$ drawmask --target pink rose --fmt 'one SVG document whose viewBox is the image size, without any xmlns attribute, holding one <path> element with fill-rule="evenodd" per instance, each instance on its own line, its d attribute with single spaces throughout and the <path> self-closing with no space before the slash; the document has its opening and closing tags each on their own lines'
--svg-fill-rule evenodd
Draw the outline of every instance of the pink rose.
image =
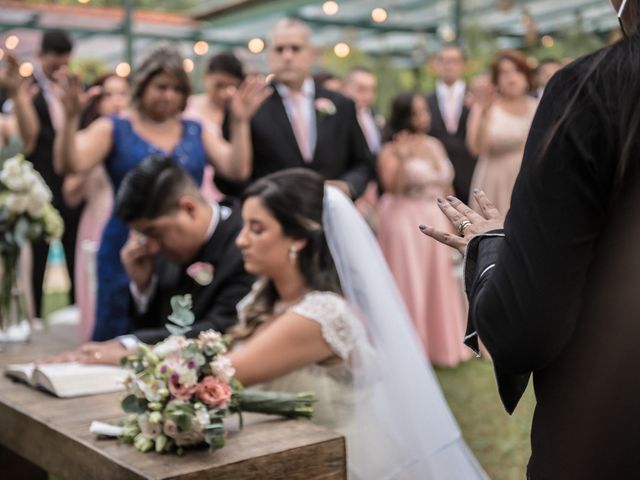
<svg viewBox="0 0 640 480">
<path fill-rule="evenodd" d="M 196 387 L 196 397 L 207 406 L 212 407 L 224 408 L 229 404 L 232 394 L 232 389 L 228 384 L 217 379 L 211 376 L 206 376 Z"/>
<path fill-rule="evenodd" d="M 188 267 L 186 271 L 187 275 L 191 277 L 197 283 L 202 286 L 207 286 L 212 282 L 214 274 L 214 267 L 212 264 L 203 262 L 196 262 Z"/>
<path fill-rule="evenodd" d="M 179 433 L 179 430 L 177 425 L 174 420 L 168 419 L 164 421 L 163 429 L 163 433 L 168 437 L 173 438 Z"/>
<path fill-rule="evenodd" d="M 185 401 L 189 401 L 194 393 L 196 392 L 197 384 L 186 386 L 179 382 L 180 376 L 174 372 L 170 377 L 168 384 L 170 393 L 174 398 Z"/>
</svg>

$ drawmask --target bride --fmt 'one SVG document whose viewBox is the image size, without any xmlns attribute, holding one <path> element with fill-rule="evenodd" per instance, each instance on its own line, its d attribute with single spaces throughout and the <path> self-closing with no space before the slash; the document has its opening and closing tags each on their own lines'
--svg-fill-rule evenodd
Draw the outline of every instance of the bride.
<svg viewBox="0 0 640 480">
<path fill-rule="evenodd" d="M 325 187 L 321 177 L 309 170 L 295 169 L 273 174 L 257 181 L 245 192 L 242 212 L 244 226 L 237 239 L 247 271 L 260 277 L 251 292 L 238 306 L 240 322 L 232 334 L 237 346 L 230 355 L 238 379 L 247 386 L 261 384 L 264 389 L 316 392 L 317 401 L 314 421 L 343 434 L 346 438 L 349 479 L 484 479 L 488 478 L 468 449 L 421 349 L 405 309 L 374 238 L 346 196 L 333 187 Z"/>
</svg>

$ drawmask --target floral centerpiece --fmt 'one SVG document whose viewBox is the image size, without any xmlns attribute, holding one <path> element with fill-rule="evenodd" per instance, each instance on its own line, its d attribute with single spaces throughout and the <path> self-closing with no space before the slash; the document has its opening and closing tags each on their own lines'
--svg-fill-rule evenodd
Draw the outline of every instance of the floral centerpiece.
<svg viewBox="0 0 640 480">
<path fill-rule="evenodd" d="M 235 371 L 226 355 L 228 346 L 224 336 L 212 330 L 201 332 L 196 339 L 185 338 L 184 334 L 189 331 L 194 318 L 191 308 L 191 296 L 175 296 L 171 299 L 172 311 L 167 327 L 172 335 L 162 342 L 152 347 L 140 344 L 137 354 L 122 359 L 122 364 L 133 371 L 125 383 L 128 394 L 122 401 L 124 411 L 131 414 L 124 423 L 119 433 L 120 438 L 144 453 L 153 449 L 158 453 L 174 451 L 181 455 L 184 447 L 208 444 L 211 451 L 224 447 L 226 433 L 223 419 L 233 414 L 239 414 L 242 427 L 242 411 L 275 414 L 293 418 L 300 417 L 311 418 L 313 411 L 314 395 L 306 393 L 296 394 L 245 390 L 234 377 Z"/>
<path fill-rule="evenodd" d="M 10 339 L 9 328 L 17 325 L 26 318 L 26 310 L 18 285 L 18 262 L 21 248 L 29 242 L 58 239 L 62 236 L 64 225 L 59 213 L 51 204 L 52 194 L 49 188 L 30 162 L 26 161 L 21 154 L 3 161 L 0 171 L 0 276 L 1 280 L 0 293 L 0 331 L 3 339 Z"/>
</svg>

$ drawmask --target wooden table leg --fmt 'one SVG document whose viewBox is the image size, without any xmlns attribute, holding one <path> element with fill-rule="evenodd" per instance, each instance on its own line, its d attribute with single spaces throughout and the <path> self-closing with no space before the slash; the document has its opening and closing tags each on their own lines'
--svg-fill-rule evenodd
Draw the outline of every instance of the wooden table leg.
<svg viewBox="0 0 640 480">
<path fill-rule="evenodd" d="M 1 445 L 0 446 L 0 469 L 3 478 L 9 479 L 32 480 L 47 480 L 48 478 L 47 472 L 10 450 Z"/>
</svg>

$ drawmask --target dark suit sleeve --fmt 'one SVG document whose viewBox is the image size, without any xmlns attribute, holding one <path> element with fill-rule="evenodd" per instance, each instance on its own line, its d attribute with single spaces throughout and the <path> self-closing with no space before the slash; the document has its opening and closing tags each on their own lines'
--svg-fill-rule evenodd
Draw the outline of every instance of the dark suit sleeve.
<svg viewBox="0 0 640 480">
<path fill-rule="evenodd" d="M 194 306 L 193 310 L 196 315 L 196 320 L 190 332 L 185 335 L 189 337 L 194 337 L 204 330 L 212 329 L 224 333 L 237 322 L 236 304 L 249 292 L 254 278 L 243 270 L 241 256 L 238 254 L 231 264 L 225 264 L 225 271 L 215 272 L 222 277 L 218 286 L 213 286 L 214 291 L 208 292 L 204 290 L 198 293 L 198 297 L 194 298 Z M 157 343 L 167 337 L 170 333 L 164 326 L 167 318 L 160 318 L 161 306 L 162 302 L 168 304 L 171 297 L 176 292 L 165 289 L 159 289 L 151 302 L 146 314 L 140 320 L 139 325 L 149 325 L 147 328 L 140 328 L 132 333 L 143 342 L 149 344 Z M 160 325 L 160 327 L 150 325 Z"/>
<path fill-rule="evenodd" d="M 366 188 L 368 183 L 373 176 L 374 168 L 374 159 L 356 117 L 355 104 L 350 100 L 346 100 L 345 105 L 345 113 L 348 117 L 347 122 L 349 145 L 348 163 L 345 172 L 341 175 L 340 179 L 349 185 L 351 195 L 354 200 L 360 196 Z"/>
<path fill-rule="evenodd" d="M 471 243 L 467 263 L 475 262 L 478 268 L 470 268 L 467 289 L 470 301 L 468 334 L 476 330 L 492 357 L 497 373 L 524 374 L 544 368 L 557 357 L 576 329 L 587 272 L 592 261 L 596 245 L 607 216 L 607 207 L 611 192 L 615 167 L 613 148 L 615 133 L 610 123 L 611 113 L 598 110 L 586 95 L 578 104 L 581 110 L 553 140 L 545 152 L 544 147 L 550 129 L 566 110 L 571 95 L 583 73 L 572 65 L 554 77 L 548 87 L 532 125 L 521 170 L 514 189 L 511 208 L 505 223 L 505 238 L 478 239 L 474 255 Z M 485 270 L 494 262 L 496 267 Z"/>
</svg>

